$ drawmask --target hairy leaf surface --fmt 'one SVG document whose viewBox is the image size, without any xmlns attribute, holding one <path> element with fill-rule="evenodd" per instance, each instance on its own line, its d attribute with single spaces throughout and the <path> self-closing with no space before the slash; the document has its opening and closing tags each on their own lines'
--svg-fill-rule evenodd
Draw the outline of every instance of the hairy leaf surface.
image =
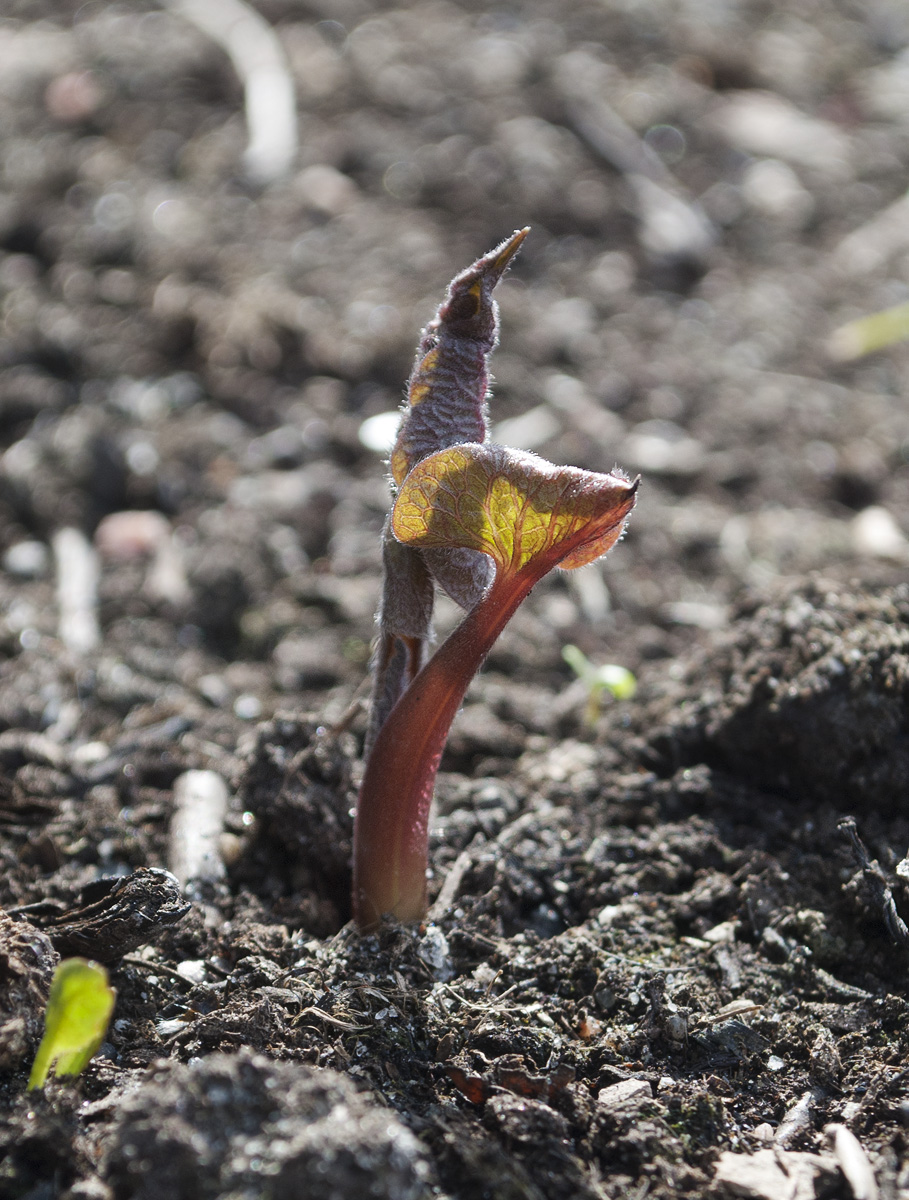
<svg viewBox="0 0 909 1200">
<path fill-rule="evenodd" d="M 625 519 L 633 505 L 637 484 L 618 474 L 601 474 L 570 467 L 558 467 L 535 455 L 492 444 L 467 443 L 446 449 L 423 460 L 411 471 L 401 487 L 392 514 L 392 531 L 399 541 L 422 548 L 464 547 L 489 554 L 502 572 L 516 573 L 539 559 L 542 569 L 580 567 L 603 555 L 620 536 Z"/>
</svg>

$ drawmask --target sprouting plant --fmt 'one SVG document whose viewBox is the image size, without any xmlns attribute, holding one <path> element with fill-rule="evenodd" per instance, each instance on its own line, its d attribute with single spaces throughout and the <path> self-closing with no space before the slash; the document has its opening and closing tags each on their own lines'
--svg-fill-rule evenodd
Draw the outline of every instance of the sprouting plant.
<svg viewBox="0 0 909 1200">
<path fill-rule="evenodd" d="M 367 761 L 355 819 L 353 909 L 359 927 L 372 929 L 386 912 L 406 922 L 425 916 L 429 809 L 437 770 L 452 721 L 470 682 L 503 628 L 536 583 L 555 567 L 575 568 L 599 558 L 619 539 L 638 487 L 619 472 L 604 474 L 553 465 L 535 455 L 487 443 L 488 358 L 497 340 L 498 320 L 491 292 L 526 234 L 524 229 L 455 278 L 437 315 L 424 334 L 409 387 L 409 402 L 390 461 L 397 495 L 383 535 L 385 574 Z M 434 580 L 469 613 L 427 663 Z"/>
<path fill-rule="evenodd" d="M 609 691 L 616 700 L 630 699 L 635 695 L 637 685 L 635 677 L 628 669 L 616 664 L 604 664 L 596 667 L 577 646 L 566 644 L 562 650 L 562 657 L 575 673 L 587 689 L 587 702 L 585 710 L 585 719 L 588 725 L 594 725 L 600 716 L 603 691 Z"/>
<path fill-rule="evenodd" d="M 530 230 L 526 228 L 517 232 L 454 278 L 437 313 L 422 334 L 407 389 L 407 399 L 390 460 L 393 487 L 400 486 L 414 465 L 433 453 L 461 443 L 484 442 L 488 435 L 489 358 L 498 341 L 498 307 L 492 294 Z M 492 565 L 484 555 L 451 547 L 421 552 L 397 541 L 388 521 L 383 534 L 384 588 L 378 616 L 379 634 L 375 655 L 370 723 L 366 739 L 367 753 L 391 709 L 426 661 L 431 637 L 435 580 L 461 608 L 471 609 L 491 581 Z"/>
<path fill-rule="evenodd" d="M 43 1088 L 49 1074 L 60 1076 L 77 1076 L 83 1071 L 103 1041 L 114 1006 L 116 993 L 109 985 L 106 969 L 81 957 L 60 961 L 53 976 L 45 1019 L 45 1031 L 36 1055 L 28 1083 L 29 1090 Z"/>
<path fill-rule="evenodd" d="M 909 339 L 909 303 L 902 304 L 855 319 L 837 328 L 831 336 L 829 348 L 833 357 L 841 361 L 850 361 L 889 347 L 899 342 Z"/>
</svg>

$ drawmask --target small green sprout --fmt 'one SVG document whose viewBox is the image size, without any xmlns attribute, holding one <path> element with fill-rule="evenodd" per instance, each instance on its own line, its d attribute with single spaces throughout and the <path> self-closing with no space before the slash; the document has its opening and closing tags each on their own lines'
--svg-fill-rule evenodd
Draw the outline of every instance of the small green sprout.
<svg viewBox="0 0 909 1200">
<path fill-rule="evenodd" d="M 571 644 L 563 646 L 562 657 L 586 687 L 588 694 L 585 716 L 586 723 L 593 726 L 600 716 L 602 693 L 608 690 L 616 700 L 627 700 L 634 696 L 637 686 L 636 678 L 627 668 L 614 664 L 605 664 L 597 667 L 587 658 L 579 648 Z"/>
<path fill-rule="evenodd" d="M 43 1088 L 50 1073 L 59 1076 L 78 1076 L 96 1053 L 105 1036 L 117 994 L 109 985 L 106 969 L 81 957 L 62 961 L 57 967 L 52 980 L 45 1021 L 45 1031 L 37 1052 L 28 1083 L 28 1090 Z"/>
<path fill-rule="evenodd" d="M 902 304 L 856 319 L 837 328 L 830 339 L 830 354 L 839 361 L 852 361 L 900 342 L 909 339 L 909 303 Z"/>
</svg>

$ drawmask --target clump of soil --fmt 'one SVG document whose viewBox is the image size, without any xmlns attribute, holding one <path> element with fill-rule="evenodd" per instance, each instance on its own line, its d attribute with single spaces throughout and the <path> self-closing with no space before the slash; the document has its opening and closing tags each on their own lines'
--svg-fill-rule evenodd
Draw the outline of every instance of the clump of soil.
<svg viewBox="0 0 909 1200">
<path fill-rule="evenodd" d="M 666 724 L 665 731 L 650 737 L 658 761 L 676 764 L 710 760 L 733 774 L 818 805 L 898 813 L 909 788 L 909 592 L 905 587 L 877 594 L 840 588 L 816 579 L 807 587 L 788 592 L 776 603 L 760 606 L 753 600 L 741 607 L 733 630 L 720 644 L 686 664 L 677 682 L 647 708 L 642 721 Z"/>
</svg>

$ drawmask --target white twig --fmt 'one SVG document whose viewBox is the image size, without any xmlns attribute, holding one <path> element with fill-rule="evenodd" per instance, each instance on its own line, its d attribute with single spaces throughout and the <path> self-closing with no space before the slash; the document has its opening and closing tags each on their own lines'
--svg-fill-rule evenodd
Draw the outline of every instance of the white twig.
<svg viewBox="0 0 909 1200">
<path fill-rule="evenodd" d="M 844 1124 L 830 1124 L 825 1127 L 824 1132 L 831 1142 L 841 1170 L 851 1189 L 854 1200 L 878 1200 L 879 1192 L 871 1164 L 865 1151 L 858 1139 Z"/>
<path fill-rule="evenodd" d="M 428 912 L 426 919 L 427 923 L 436 923 L 444 917 L 452 906 L 464 877 L 473 864 L 473 857 L 470 846 L 459 854 L 448 874 L 436 899 Z"/>
<path fill-rule="evenodd" d="M 246 119 L 249 139 L 244 158 L 245 171 L 253 181 L 262 184 L 273 182 L 284 175 L 293 163 L 297 148 L 297 122 L 294 84 L 283 48 L 272 27 L 253 9 L 241 0 L 163 0 L 169 7 L 212 39 L 227 53 L 244 87 Z"/>
<path fill-rule="evenodd" d="M 56 568 L 56 590 L 58 606 L 58 632 L 61 642 L 74 654 L 87 655 L 96 649 L 101 639 L 97 614 L 97 590 L 99 574 L 98 557 L 91 543 L 78 529 L 68 527 L 60 530 L 53 536 L 52 543 Z"/>
<path fill-rule="evenodd" d="M 845 236 L 833 252 L 832 261 L 845 272 L 854 276 L 868 274 L 885 266 L 904 250 L 909 242 L 909 192 L 875 214 L 871 219 Z"/>
<path fill-rule="evenodd" d="M 718 232 L 699 204 L 689 196 L 655 151 L 643 141 L 606 101 L 585 88 L 583 80 L 573 80 L 564 72 L 555 82 L 565 104 L 570 125 L 592 150 L 622 173 L 628 182 L 635 200 L 639 222 L 639 239 L 646 253 L 656 260 L 687 259 L 702 262 L 718 239 Z"/>
<path fill-rule="evenodd" d="M 817 1103 L 818 1095 L 813 1089 L 803 1093 L 799 1100 L 786 1111 L 775 1133 L 774 1142 L 776 1146 L 788 1149 L 793 1142 L 811 1127 L 811 1114 Z"/>
<path fill-rule="evenodd" d="M 190 770 L 179 776 L 174 785 L 174 810 L 170 826 L 168 850 L 168 866 L 184 890 L 191 882 L 221 880 L 225 870 L 220 848 L 220 842 L 228 800 L 228 789 L 220 775 L 210 770 Z"/>
</svg>

